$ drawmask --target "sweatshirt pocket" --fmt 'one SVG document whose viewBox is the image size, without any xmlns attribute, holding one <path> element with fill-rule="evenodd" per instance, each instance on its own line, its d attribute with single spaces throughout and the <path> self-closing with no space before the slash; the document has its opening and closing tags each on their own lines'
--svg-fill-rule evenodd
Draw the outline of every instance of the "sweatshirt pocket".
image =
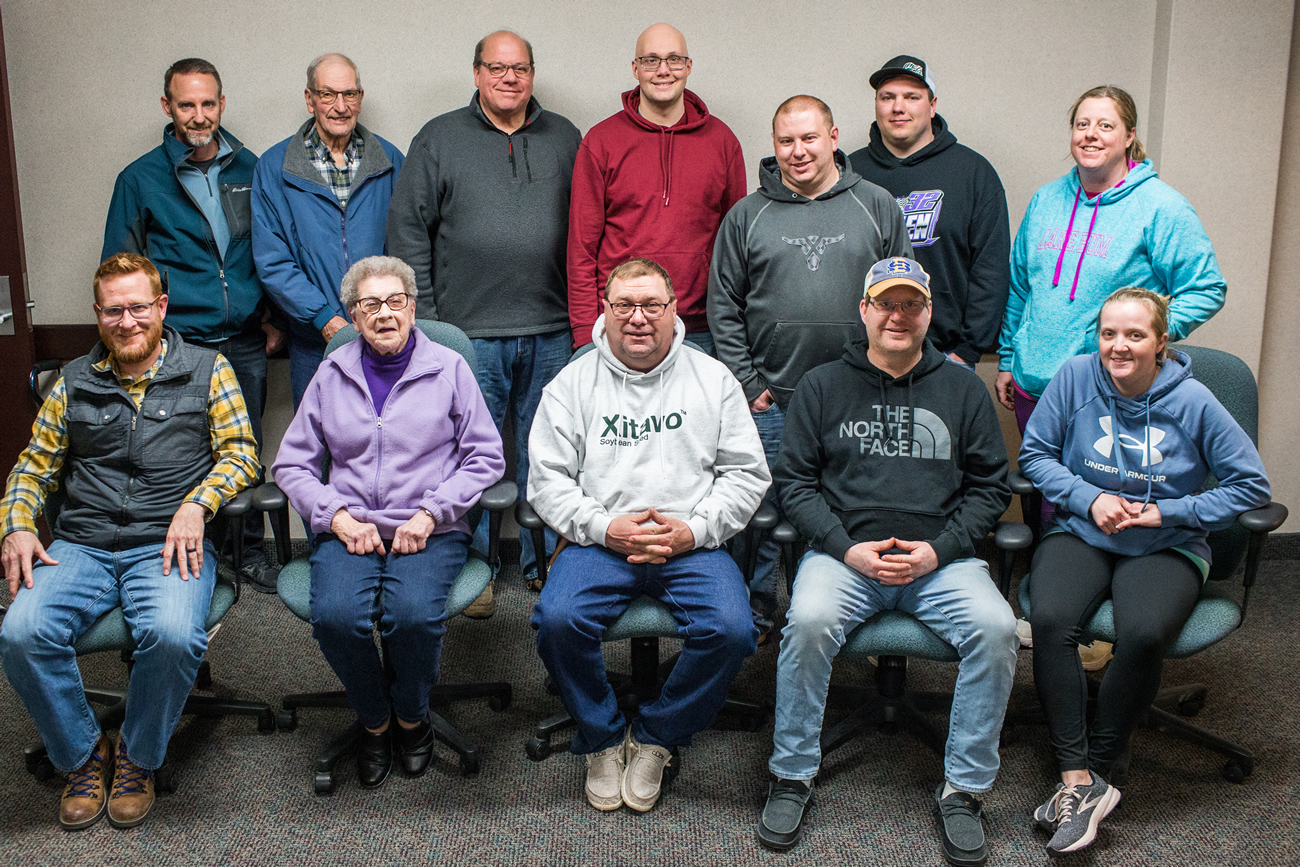
<svg viewBox="0 0 1300 867">
<path fill-rule="evenodd" d="M 1022 325 L 1013 342 L 1017 374 L 1024 377 L 1019 384 L 1031 393 L 1040 395 L 1048 383 L 1066 360 L 1089 351 L 1089 345 L 1095 348 L 1096 340 L 1093 325 L 1066 330 L 1030 318 Z"/>
<path fill-rule="evenodd" d="M 763 357 L 763 369 L 774 392 L 782 392 L 787 396 L 792 393 L 800 378 L 812 368 L 839 359 L 843 353 L 845 343 L 865 335 L 862 325 L 842 322 L 804 322 L 778 321 Z"/>
</svg>

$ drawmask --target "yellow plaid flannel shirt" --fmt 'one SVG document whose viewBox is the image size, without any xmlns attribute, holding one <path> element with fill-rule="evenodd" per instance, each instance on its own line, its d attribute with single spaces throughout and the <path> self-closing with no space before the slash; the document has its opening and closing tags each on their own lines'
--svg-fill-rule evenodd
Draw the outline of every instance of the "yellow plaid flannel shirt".
<svg viewBox="0 0 1300 867">
<path fill-rule="evenodd" d="M 233 368 L 223 356 L 218 356 L 212 372 L 207 407 L 211 447 L 216 464 L 205 479 L 184 500 L 204 506 L 209 520 L 224 502 L 256 481 L 259 471 L 256 442 Z M 57 488 L 69 445 L 65 416 L 67 398 L 65 380 L 60 377 L 43 404 L 33 427 L 33 437 L 10 475 L 0 506 L 0 538 L 20 529 L 36 533 L 35 516 L 42 510 L 46 497 Z M 167 343 L 164 339 L 159 357 L 149 370 L 132 382 L 113 366 L 119 382 L 138 408 L 152 379 L 166 357 Z M 97 370 L 106 370 L 113 364 L 111 356 L 93 366 Z"/>
</svg>

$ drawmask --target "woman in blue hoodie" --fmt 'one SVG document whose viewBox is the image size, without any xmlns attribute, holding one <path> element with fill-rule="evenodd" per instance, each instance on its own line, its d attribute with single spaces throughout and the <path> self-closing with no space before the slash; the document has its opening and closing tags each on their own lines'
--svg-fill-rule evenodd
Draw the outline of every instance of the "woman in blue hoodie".
<svg viewBox="0 0 1300 867">
<path fill-rule="evenodd" d="M 1071 152 L 1077 167 L 1036 191 L 1021 222 L 1012 251 L 1010 293 L 1000 335 L 997 399 L 1015 413 L 1022 433 L 1033 406 L 1057 370 L 1070 358 L 1096 350 L 1095 322 L 1101 303 L 1122 286 L 1145 286 L 1169 298 L 1169 335 L 1174 342 L 1183 339 L 1223 307 L 1226 289 L 1210 240 L 1188 200 L 1159 179 L 1136 134 L 1137 114 L 1132 97 L 1120 88 L 1105 85 L 1085 92 L 1070 109 Z"/>
<path fill-rule="evenodd" d="M 1098 824 L 1121 798 L 1104 780 L 1158 690 L 1164 656 L 1194 608 L 1209 567 L 1208 531 L 1230 526 L 1239 513 L 1268 503 L 1271 491 L 1257 451 L 1250 438 L 1201 382 L 1193 379 L 1188 355 L 1168 348 L 1170 301 L 1161 294 L 1132 287 L 1117 291 L 1104 302 L 1096 324 L 1099 351 L 1067 360 L 1046 388 L 1025 430 L 1019 468 L 1057 509 L 1033 560 L 1031 594 L 1036 688 L 1045 710 L 1062 781 L 1051 798 L 1034 812 L 1037 822 L 1055 834 L 1047 847 L 1058 853 L 1078 850 L 1092 842 Z M 1087 683 L 1076 649 L 1082 631 L 1103 600 L 1114 601 L 1115 655 L 1101 683 L 1092 731 L 1086 729 Z M 1217 488 L 1202 490 L 1210 473 L 1220 481 Z"/>
</svg>

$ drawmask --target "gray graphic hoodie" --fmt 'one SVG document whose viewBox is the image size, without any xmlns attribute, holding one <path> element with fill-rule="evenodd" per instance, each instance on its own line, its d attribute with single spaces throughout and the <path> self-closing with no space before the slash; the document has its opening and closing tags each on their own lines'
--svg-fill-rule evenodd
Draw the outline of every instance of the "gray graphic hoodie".
<svg viewBox="0 0 1300 867">
<path fill-rule="evenodd" d="M 685 328 L 677 318 L 672 348 L 662 363 L 645 374 L 624 366 L 611 352 L 603 314 L 592 327 L 595 350 L 573 360 L 546 386 L 529 436 L 529 500 L 540 517 L 566 539 L 582 546 L 603 545 L 612 518 L 653 508 L 688 523 L 698 548 L 716 548 L 744 528 L 754 514 L 771 480 L 758 434 L 739 384 L 721 363 L 692 347 L 683 347 Z"/>
<path fill-rule="evenodd" d="M 737 376 L 750 402 L 768 388 L 784 412 L 801 376 L 815 366 L 838 359 L 846 343 L 863 333 L 858 304 L 863 296 L 867 272 L 874 263 L 888 257 L 914 255 L 902 214 L 890 193 L 860 177 L 849 165 L 842 151 L 834 153 L 841 177 L 832 189 L 812 200 L 797 193 L 783 184 L 775 156 L 760 161 L 760 188 L 737 204 L 724 219 L 715 244 L 708 291 L 708 318 L 718 357 Z"/>
</svg>

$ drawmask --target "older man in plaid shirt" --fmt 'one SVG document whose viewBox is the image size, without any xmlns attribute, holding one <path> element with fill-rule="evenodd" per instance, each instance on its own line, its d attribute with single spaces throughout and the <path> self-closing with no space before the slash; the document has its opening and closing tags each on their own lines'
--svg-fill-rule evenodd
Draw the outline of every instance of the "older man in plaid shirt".
<svg viewBox="0 0 1300 867">
<path fill-rule="evenodd" d="M 188 344 L 164 321 L 168 302 L 155 265 L 139 255 L 118 253 L 101 264 L 94 277 L 95 308 L 101 341 L 90 354 L 68 364 L 41 409 L 31 441 L 11 473 L 0 506 L 0 557 L 13 603 L 0 627 L 0 653 L 5 673 L 36 723 L 52 763 L 68 775 L 58 821 L 69 830 L 88 827 L 108 812 L 110 824 L 125 828 L 143 822 L 154 800 L 152 772 L 160 766 L 207 646 L 205 627 L 216 576 L 216 551 L 204 535 L 205 524 L 222 504 L 258 478 L 257 448 L 242 394 L 230 364 L 218 352 Z M 125 718 L 115 744 L 111 744 L 88 706 L 75 660 L 74 643 L 102 614 L 120 605 L 137 647 L 127 695 Z M 34 517 L 44 508 L 55 540 L 47 552 L 37 537 Z"/>
</svg>

